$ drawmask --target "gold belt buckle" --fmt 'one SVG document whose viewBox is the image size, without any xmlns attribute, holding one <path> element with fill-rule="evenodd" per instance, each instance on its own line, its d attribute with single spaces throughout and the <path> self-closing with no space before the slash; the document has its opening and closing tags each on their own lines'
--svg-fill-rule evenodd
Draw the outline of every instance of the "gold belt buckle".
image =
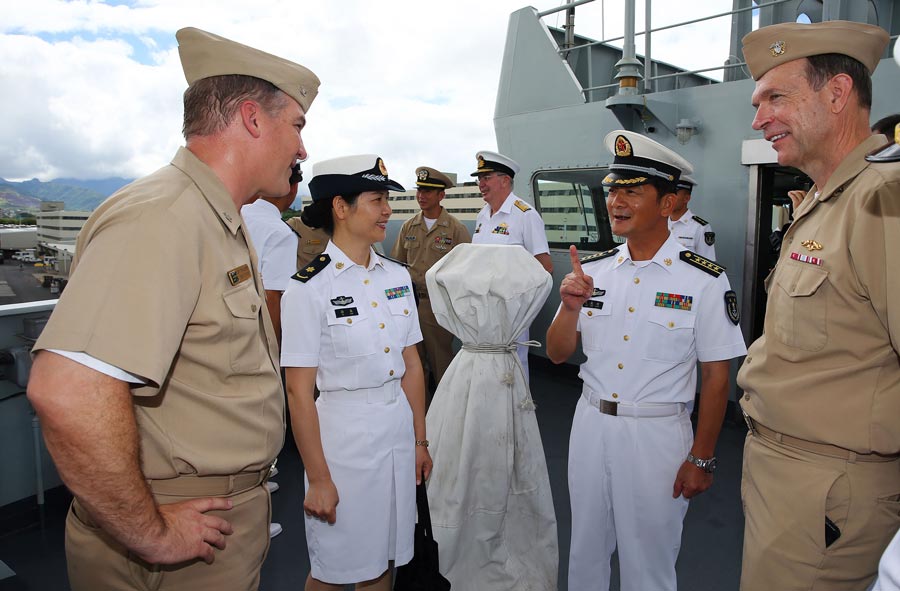
<svg viewBox="0 0 900 591">
<path fill-rule="evenodd" d="M 275 458 L 269 468 L 265 478 L 266 481 L 273 477 L 275 470 L 276 470 L 277 458 Z"/>
<path fill-rule="evenodd" d="M 600 403 L 599 408 L 600 413 L 612 416 L 617 416 L 617 404 L 619 403 L 600 399 Z"/>
</svg>

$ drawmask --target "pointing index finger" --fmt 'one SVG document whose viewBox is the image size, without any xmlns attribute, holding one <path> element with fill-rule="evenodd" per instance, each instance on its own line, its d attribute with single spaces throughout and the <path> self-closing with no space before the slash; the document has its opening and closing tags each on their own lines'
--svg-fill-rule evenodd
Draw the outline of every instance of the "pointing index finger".
<svg viewBox="0 0 900 591">
<path fill-rule="evenodd" d="M 580 260 L 577 249 L 574 245 L 570 245 L 569 253 L 570 255 L 572 265 L 573 273 L 578 276 L 583 277 L 584 273 L 581 266 Z"/>
</svg>

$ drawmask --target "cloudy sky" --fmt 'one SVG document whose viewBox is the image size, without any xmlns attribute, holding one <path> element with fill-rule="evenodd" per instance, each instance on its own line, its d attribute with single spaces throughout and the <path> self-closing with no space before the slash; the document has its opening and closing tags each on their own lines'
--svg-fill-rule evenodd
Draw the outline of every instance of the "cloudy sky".
<svg viewBox="0 0 900 591">
<path fill-rule="evenodd" d="M 496 148 L 492 119 L 509 13 L 526 6 L 522 0 L 455 0 L 447 3 L 428 0 L 243 0 L 4 0 L 0 6 L 0 118 L 0 177 L 10 180 L 74 178 L 138 177 L 165 165 L 181 143 L 181 96 L 185 88 L 174 35 L 180 27 L 195 26 L 298 62 L 312 69 L 323 80 L 320 93 L 310 111 L 304 138 L 312 161 L 355 153 L 375 152 L 383 157 L 392 176 L 407 186 L 413 184 L 415 167 L 425 164 L 464 176 L 473 170 L 475 151 Z M 722 64 L 728 53 L 729 18 L 725 17 L 678 32 L 657 33 L 653 38 L 654 54 L 668 62 L 694 69 Z M 599 0 L 576 8 L 576 32 L 598 39 L 622 35 L 622 0 Z M 656 27 L 731 10 L 732 0 L 663 0 L 655 3 L 651 23 Z M 540 11 L 558 6 L 561 0 L 537 0 L 533 5 Z M 562 25 L 563 13 L 543 18 L 548 26 Z M 643 2 L 638 2 L 637 31 L 644 30 Z"/>
</svg>

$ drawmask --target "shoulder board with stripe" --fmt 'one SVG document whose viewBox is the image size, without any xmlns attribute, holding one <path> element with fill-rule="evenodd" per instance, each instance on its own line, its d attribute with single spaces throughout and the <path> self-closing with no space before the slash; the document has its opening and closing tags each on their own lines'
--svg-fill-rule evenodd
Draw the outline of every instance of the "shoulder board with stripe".
<svg viewBox="0 0 900 591">
<path fill-rule="evenodd" d="M 382 258 L 393 262 L 403 266 L 408 267 L 411 266 L 407 263 L 390 257 L 386 255 L 381 253 L 377 253 L 377 251 L 375 252 Z"/>
<path fill-rule="evenodd" d="M 702 218 L 696 215 L 693 215 L 692 218 L 698 223 L 703 226 L 708 225 L 709 225 L 709 222 Z"/>
<path fill-rule="evenodd" d="M 580 259 L 580 263 L 585 263 L 603 259 L 616 255 L 618 252 L 618 248 L 608 250 L 583 257 Z"/>
<path fill-rule="evenodd" d="M 716 277 L 722 274 L 726 269 L 726 267 L 722 266 L 691 251 L 682 251 L 680 254 L 680 259 L 685 262 Z"/>
<path fill-rule="evenodd" d="M 531 208 L 528 204 L 522 201 L 517 199 L 516 201 L 515 199 L 514 205 L 522 211 L 525 212 L 529 211 Z"/>
<path fill-rule="evenodd" d="M 324 252 L 313 259 L 308 265 L 301 269 L 290 278 L 304 283 L 329 265 L 331 260 L 329 255 Z"/>
</svg>

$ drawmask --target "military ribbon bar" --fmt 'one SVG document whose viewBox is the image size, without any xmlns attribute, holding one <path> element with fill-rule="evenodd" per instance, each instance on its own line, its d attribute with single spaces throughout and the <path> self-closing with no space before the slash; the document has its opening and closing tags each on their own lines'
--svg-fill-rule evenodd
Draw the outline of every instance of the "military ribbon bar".
<svg viewBox="0 0 900 591">
<path fill-rule="evenodd" d="M 396 299 L 402 297 L 409 295 L 411 292 L 409 286 L 401 286 L 384 290 L 388 300 Z"/>
<path fill-rule="evenodd" d="M 691 311 L 693 296 L 661 292 L 657 292 L 655 299 L 655 306 L 660 307 L 676 309 L 680 310 Z"/>
<path fill-rule="evenodd" d="M 813 264 L 818 266 L 822 266 L 824 261 L 820 258 L 802 254 L 793 251 L 790 255 L 791 259 L 806 263 Z"/>
</svg>

